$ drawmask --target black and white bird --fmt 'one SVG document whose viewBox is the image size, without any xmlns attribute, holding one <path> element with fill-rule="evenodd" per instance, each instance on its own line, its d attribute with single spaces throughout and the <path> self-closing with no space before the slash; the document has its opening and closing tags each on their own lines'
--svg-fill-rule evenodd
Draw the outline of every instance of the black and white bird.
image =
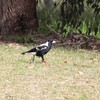
<svg viewBox="0 0 100 100">
<path fill-rule="evenodd" d="M 35 55 L 42 58 L 43 63 L 44 61 L 44 56 L 47 52 L 48 53 L 52 46 L 52 44 L 57 42 L 58 41 L 48 40 L 47 42 L 36 47 L 28 51 L 22 53 L 23 55 L 27 53 L 33 54 L 34 55 L 32 60 L 34 61 Z"/>
</svg>

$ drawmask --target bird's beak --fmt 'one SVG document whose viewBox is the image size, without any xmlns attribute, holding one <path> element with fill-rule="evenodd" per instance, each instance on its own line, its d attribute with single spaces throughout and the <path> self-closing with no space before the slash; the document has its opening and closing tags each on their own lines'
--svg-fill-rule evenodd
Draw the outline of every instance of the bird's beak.
<svg viewBox="0 0 100 100">
<path fill-rule="evenodd" d="M 54 41 L 51 43 L 59 43 L 59 41 Z"/>
<path fill-rule="evenodd" d="M 56 41 L 54 41 L 51 43 L 56 43 Z"/>
</svg>

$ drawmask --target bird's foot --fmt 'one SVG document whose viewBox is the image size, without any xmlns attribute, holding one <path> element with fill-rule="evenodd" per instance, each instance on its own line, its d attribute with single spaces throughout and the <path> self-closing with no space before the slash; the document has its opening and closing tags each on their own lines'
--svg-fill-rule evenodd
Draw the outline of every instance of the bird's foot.
<svg viewBox="0 0 100 100">
<path fill-rule="evenodd" d="M 30 63 L 34 62 L 34 59 L 32 59 L 31 58 Z"/>
<path fill-rule="evenodd" d="M 50 64 L 46 61 L 42 60 L 43 63 L 48 64 Z"/>
</svg>

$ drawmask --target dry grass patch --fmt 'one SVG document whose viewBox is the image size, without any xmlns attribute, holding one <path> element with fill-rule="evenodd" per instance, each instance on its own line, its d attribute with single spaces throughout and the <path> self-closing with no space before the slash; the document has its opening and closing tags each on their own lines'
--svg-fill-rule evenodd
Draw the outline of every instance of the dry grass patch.
<svg viewBox="0 0 100 100">
<path fill-rule="evenodd" d="M 17 44 L 9 44 L 5 45 L 0 45 L 0 91 L 0 100 L 100 100 L 100 53 L 98 52 L 93 51 L 77 50 L 78 51 L 69 50 L 62 48 L 54 48 L 47 54 L 45 58 L 49 63 L 50 64 L 47 64 L 41 63 L 41 59 L 36 57 L 35 61 L 34 63 L 30 63 L 31 55 L 24 55 L 26 56 L 21 55 L 21 51 L 22 52 L 29 49 L 27 48 L 31 48 L 31 46 L 25 47 Z"/>
</svg>

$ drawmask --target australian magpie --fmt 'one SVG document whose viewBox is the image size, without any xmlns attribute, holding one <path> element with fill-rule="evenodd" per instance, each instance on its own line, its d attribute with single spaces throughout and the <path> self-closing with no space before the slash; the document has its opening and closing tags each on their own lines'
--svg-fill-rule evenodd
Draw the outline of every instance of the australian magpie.
<svg viewBox="0 0 100 100">
<path fill-rule="evenodd" d="M 32 60 L 34 61 L 35 55 L 42 58 L 43 63 L 44 61 L 44 56 L 47 52 L 48 54 L 48 52 L 51 48 L 53 43 L 56 43 L 58 41 L 48 40 L 47 42 L 36 47 L 28 51 L 22 53 L 23 55 L 27 53 L 33 54 L 34 55 Z"/>
</svg>

